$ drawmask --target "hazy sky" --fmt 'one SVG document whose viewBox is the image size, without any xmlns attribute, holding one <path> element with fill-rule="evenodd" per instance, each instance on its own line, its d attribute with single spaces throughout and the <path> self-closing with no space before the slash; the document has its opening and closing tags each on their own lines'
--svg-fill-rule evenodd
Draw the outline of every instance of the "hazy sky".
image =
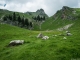
<svg viewBox="0 0 80 60">
<path fill-rule="evenodd" d="M 78 8 L 80 7 L 80 0 L 0 0 L 0 4 L 1 6 L 0 7 L 0 8 L 5 9 L 7 9 L 13 11 L 25 12 L 29 11 L 33 12 L 37 10 L 38 9 L 43 8 L 46 14 L 49 14 L 47 15 L 52 16 L 55 12 L 56 14 L 56 11 L 61 9 L 63 7 L 61 6 L 66 6 Z M 5 7 L 1 5 L 1 4 L 4 4 L 2 5 L 7 4 Z"/>
</svg>

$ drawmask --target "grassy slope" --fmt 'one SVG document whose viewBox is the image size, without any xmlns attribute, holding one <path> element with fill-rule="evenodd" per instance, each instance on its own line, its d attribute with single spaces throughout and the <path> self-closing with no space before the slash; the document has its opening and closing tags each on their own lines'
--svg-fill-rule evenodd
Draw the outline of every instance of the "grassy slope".
<svg viewBox="0 0 80 60">
<path fill-rule="evenodd" d="M 80 13 L 78 12 L 80 12 L 80 8 L 73 8 L 76 12 L 76 14 L 71 13 L 72 11 L 71 10 L 67 10 L 67 12 L 65 9 L 65 14 L 68 16 L 69 15 L 73 16 L 77 18 L 76 20 L 64 20 L 66 19 L 63 20 L 59 17 L 61 17 L 61 11 L 60 13 L 61 10 L 56 13 L 56 19 L 57 17 L 56 21 L 53 16 L 47 19 L 47 21 L 45 21 L 42 25 L 42 30 L 53 30 L 59 28 L 68 24 L 74 23 L 78 20 L 80 19 L 79 15 L 80 17 Z"/>
<path fill-rule="evenodd" d="M 13 13 L 13 11 L 11 11 L 0 9 L 0 18 L 5 15 L 12 15 Z M 26 18 L 31 19 L 32 17 L 32 16 L 25 13 L 17 12 L 14 13 L 19 14 L 22 18 L 24 16 Z"/>
<path fill-rule="evenodd" d="M 0 9 L 0 19 L 3 15 L 10 14 L 11 14 L 11 11 L 7 11 L 7 10 Z"/>
<path fill-rule="evenodd" d="M 41 13 L 31 12 L 30 13 L 30 14 L 27 13 L 15 12 L 17 17 L 19 14 L 22 18 L 24 15 L 24 18 L 28 18 L 28 20 L 34 23 L 33 26 L 34 26 L 34 30 L 39 30 L 39 26 L 37 24 L 39 23 L 35 24 L 37 23 L 31 18 L 37 16 Z M 0 20 L 3 16 L 8 15 L 12 15 L 13 13 L 13 11 L 11 11 L 0 9 Z M 46 15 L 46 14 L 42 16 L 44 16 L 49 17 Z"/>
<path fill-rule="evenodd" d="M 76 59 L 80 58 L 80 34 L 79 30 L 80 32 L 80 26 L 79 28 L 80 22 L 79 24 L 80 20 L 68 21 L 70 20 L 61 20 L 59 19 L 54 21 L 53 17 L 52 17 L 50 18 L 45 22 L 44 23 L 42 26 L 42 30 L 54 30 L 52 31 L 31 31 L 24 29 L 13 26 L 8 25 L 4 24 L 0 24 L 0 60 L 67 60 Z M 63 38 L 64 36 L 59 36 L 54 37 L 51 35 L 57 35 L 63 33 L 65 33 L 65 31 L 55 31 L 54 29 L 61 27 L 67 24 L 69 24 L 70 23 L 74 23 L 74 25 L 70 28 L 69 29 L 73 35 L 71 36 L 65 36 L 66 37 L 68 38 L 65 40 Z M 22 45 L 18 46 L 10 47 L 6 47 L 9 43 L 12 40 L 16 40 L 18 39 L 25 40 L 26 43 Z M 47 40 L 43 40 L 39 38 L 36 38 L 36 36 L 41 32 L 45 35 L 49 36 L 50 38 Z M 80 9 L 74 9 L 78 12 L 76 13 L 79 14 L 80 10 Z M 19 14 L 22 15 L 22 14 L 23 13 Z M 26 14 L 25 17 L 27 16 L 28 17 Z"/>
<path fill-rule="evenodd" d="M 61 27 L 75 22 L 76 21 L 68 20 L 62 20 L 60 19 L 54 20 L 52 17 L 50 18 L 45 22 L 42 24 L 42 30 L 54 30 L 58 28 L 62 28 Z"/>
<path fill-rule="evenodd" d="M 80 32 L 79 33 L 80 29 L 79 24 L 77 24 L 71 27 L 70 30 L 73 35 L 71 36 L 66 36 L 67 38 L 67 40 L 64 40 L 63 37 L 65 36 L 59 36 L 53 37 L 51 36 L 56 34 L 57 35 L 65 32 L 63 31 L 64 32 L 54 31 L 31 31 L 24 29 L 13 26 L 5 25 L 6 24 L 1 25 L 0 23 L 0 60 L 68 60 L 80 58 L 80 36 L 79 38 Z M 17 39 L 21 39 L 26 41 L 24 42 L 28 42 L 24 44 L 19 46 L 10 47 L 6 47 L 9 43 L 11 40 L 15 40 Z M 45 35 L 49 36 L 50 38 L 47 40 L 43 40 L 39 38 L 36 38 L 36 36 L 41 32 Z M 79 23 L 78 21 L 77 23 Z"/>
</svg>

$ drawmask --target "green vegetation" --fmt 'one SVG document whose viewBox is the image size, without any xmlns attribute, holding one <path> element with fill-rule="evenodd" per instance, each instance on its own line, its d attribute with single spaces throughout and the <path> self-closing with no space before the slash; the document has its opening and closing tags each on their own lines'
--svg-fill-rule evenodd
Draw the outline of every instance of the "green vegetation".
<svg viewBox="0 0 80 60">
<path fill-rule="evenodd" d="M 28 28 L 26 29 L 32 28 L 32 22 L 28 22 L 30 21 L 26 18 L 23 17 L 25 16 L 21 17 L 19 14 L 18 16 L 15 12 L 11 15 L 5 15 L 3 18 L 3 22 L 6 22 L 6 24 L 9 24 L 20 27 L 23 27 Z M 25 27 L 25 26 L 26 26 L 27 27 Z"/>
<path fill-rule="evenodd" d="M 41 25 L 42 27 L 41 31 L 42 30 L 54 30 L 58 28 L 60 28 L 66 25 L 73 23 L 78 24 L 75 22 L 79 21 L 80 17 L 80 13 L 78 12 L 80 12 L 80 8 L 72 8 L 66 7 L 66 8 L 65 10 L 64 8 L 65 6 L 60 10 L 55 13 L 57 14 L 55 14 L 49 18 Z M 64 11 L 62 10 L 64 9 Z M 64 16 L 65 16 L 65 17 L 64 18 Z"/>
<path fill-rule="evenodd" d="M 59 35 L 60 34 L 66 32 L 64 31 L 60 31 L 62 32 L 56 31 L 31 31 L 24 29 L 13 26 L 8 25 L 4 24 L 0 24 L 0 60 L 27 60 L 25 59 L 30 60 L 71 60 L 72 58 L 76 59 L 80 57 L 80 51 L 79 53 L 80 49 L 80 42 L 79 38 L 80 40 L 79 34 L 80 36 L 80 28 L 75 26 L 79 25 L 77 23 L 77 25 L 72 27 L 70 30 L 73 35 L 71 36 L 65 36 L 66 37 L 68 38 L 65 40 L 63 38 L 64 36 L 60 36 Z M 25 40 L 25 44 L 19 46 L 7 47 L 7 46 L 11 40 L 19 40 L 17 39 Z M 41 32 L 45 35 L 49 36 L 50 38 L 47 40 L 43 40 L 39 38 L 35 37 Z M 54 37 L 52 36 L 57 34 L 58 36 Z M 75 27 L 76 29 L 73 28 Z"/>
<path fill-rule="evenodd" d="M 6 22 L 7 24 L 11 24 L 15 26 L 23 27 L 24 28 L 30 29 L 30 30 L 34 28 L 34 30 L 37 30 L 37 29 L 40 30 L 39 28 L 39 25 L 38 24 L 39 24 L 39 21 L 45 21 L 46 18 L 48 18 L 47 14 L 46 15 L 43 9 L 41 9 L 35 12 L 26 12 L 26 13 L 21 13 L 21 12 L 12 12 L 13 11 L 3 10 L 3 9 L 0 9 L 0 20 L 2 20 L 3 19 L 3 21 L 5 22 L 5 21 L 8 21 Z M 27 19 L 28 21 L 26 21 Z M 38 21 L 37 23 L 36 21 Z M 25 23 L 27 23 L 26 25 Z M 27 26 L 27 25 L 29 25 Z M 36 20 L 37 19 L 37 20 Z M 0 21 L 1 22 L 1 21 Z M 37 26 L 38 26 L 38 27 Z M 37 27 L 37 28 L 36 27 Z"/>
<path fill-rule="evenodd" d="M 73 9 L 76 10 L 76 14 L 75 15 L 71 13 L 71 15 L 69 16 L 74 17 L 74 15 L 77 19 L 72 20 L 74 19 L 69 20 L 66 18 L 62 19 L 64 18 L 61 18 L 61 13 L 59 10 L 55 17 L 53 16 L 44 21 L 43 24 L 41 26 L 41 31 L 37 31 L 35 30 L 40 30 L 38 25 L 37 25 L 38 23 L 34 21 L 35 25 L 34 26 L 34 30 L 36 31 L 30 30 L 25 29 L 10 25 L 6 24 L 4 24 L 0 23 L 0 60 L 65 60 L 80 59 L 80 36 L 79 38 L 80 34 L 80 22 L 79 18 L 80 19 L 79 15 L 80 9 L 76 8 Z M 70 24 L 73 23 L 73 25 L 68 29 L 67 30 L 68 30 L 73 34 L 70 36 L 66 36 L 65 33 L 66 30 L 61 31 L 56 30 L 56 29 L 64 26 L 68 24 Z M 23 45 L 8 47 L 9 42 L 13 40 L 23 40 L 26 42 Z M 48 36 L 49 36 L 49 39 L 45 40 L 40 39 L 42 38 L 37 38 L 37 35 L 41 32 L 43 35 Z M 24 17 L 28 17 L 29 18 L 30 16 L 26 14 L 20 13 L 19 13 L 21 17 L 21 15 L 23 16 L 24 14 Z M 59 35 L 61 34 L 65 35 L 63 36 Z M 72 7 L 70 10 L 71 10 L 70 12 L 72 11 Z M 63 39 L 65 37 L 68 39 Z M 69 15 L 64 14 L 67 16 Z M 56 35 L 58 36 L 53 36 Z"/>
</svg>

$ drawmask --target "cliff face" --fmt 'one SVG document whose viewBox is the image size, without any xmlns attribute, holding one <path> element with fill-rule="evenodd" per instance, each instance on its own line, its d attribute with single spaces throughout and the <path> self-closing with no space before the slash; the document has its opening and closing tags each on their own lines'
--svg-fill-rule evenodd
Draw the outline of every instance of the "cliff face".
<svg viewBox="0 0 80 60">
<path fill-rule="evenodd" d="M 43 9 L 40 9 L 35 12 L 38 13 L 41 15 L 46 14 Z"/>
<path fill-rule="evenodd" d="M 39 16 L 37 15 L 48 17 L 48 16 L 43 9 L 39 9 L 35 12 L 25 12 L 28 14 L 34 16 Z"/>
<path fill-rule="evenodd" d="M 71 20 L 75 20 L 76 18 L 76 11 L 72 8 L 65 6 L 64 5 L 60 11 L 59 9 L 53 17 L 56 19 L 61 19 L 66 20 L 64 19 Z"/>
</svg>

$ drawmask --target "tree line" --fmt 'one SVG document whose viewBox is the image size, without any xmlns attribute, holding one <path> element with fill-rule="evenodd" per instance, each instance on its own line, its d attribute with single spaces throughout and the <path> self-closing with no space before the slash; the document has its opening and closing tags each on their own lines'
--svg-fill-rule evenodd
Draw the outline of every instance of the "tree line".
<svg viewBox="0 0 80 60">
<path fill-rule="evenodd" d="M 43 16 L 37 15 L 39 16 L 32 17 L 36 22 L 43 21 L 45 21 L 45 16 Z"/>
<path fill-rule="evenodd" d="M 14 11 L 11 16 L 11 14 L 7 15 L 6 15 L 3 17 L 3 21 L 7 21 L 15 23 L 19 26 L 21 27 L 32 28 L 33 27 L 32 22 L 29 22 L 28 18 L 24 18 L 24 15 L 22 18 L 18 13 L 17 15 Z"/>
</svg>

